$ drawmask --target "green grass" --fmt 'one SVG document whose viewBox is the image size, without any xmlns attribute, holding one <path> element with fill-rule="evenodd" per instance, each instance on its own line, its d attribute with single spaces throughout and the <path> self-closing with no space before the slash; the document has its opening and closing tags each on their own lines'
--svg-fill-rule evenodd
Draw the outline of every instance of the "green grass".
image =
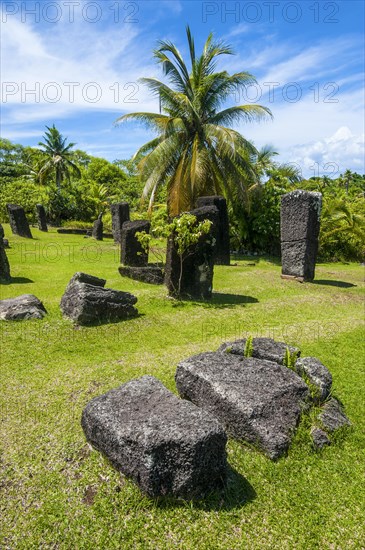
<svg viewBox="0 0 365 550">
<path fill-rule="evenodd" d="M 13 247 L 8 252 L 14 283 L 0 286 L 1 299 L 31 292 L 42 300 L 49 313 L 43 321 L 0 322 L 1 368 L 0 548 L 195 549 L 327 548 L 332 549 L 364 548 L 364 451 L 365 447 L 363 341 L 363 268 L 354 264 L 318 264 L 314 285 L 281 280 L 279 263 L 259 258 L 236 261 L 237 265 L 216 267 L 214 281 L 215 296 L 211 302 L 175 302 L 167 298 L 165 289 L 122 278 L 117 271 L 119 256 L 117 247 L 109 240 L 99 243 L 78 236 L 41 233 L 32 228 L 35 239 L 31 241 L 11 236 L 9 226 L 4 227 Z M 319 454 L 312 450 L 309 437 L 310 417 L 304 417 L 287 457 L 273 463 L 254 449 L 234 441 L 228 441 L 228 457 L 232 470 L 226 492 L 201 502 L 151 500 L 141 495 L 136 485 L 116 472 L 100 454 L 87 446 L 80 424 L 81 410 L 90 399 L 131 379 L 148 373 L 157 376 L 175 393 L 174 376 L 177 363 L 192 354 L 215 349 L 225 340 L 249 335 L 273 337 L 301 347 L 303 355 L 315 355 L 332 371 L 334 392 L 343 402 L 354 427 L 336 438 L 332 445 Z M 81 270 L 107 279 L 107 287 L 133 292 L 138 298 L 139 317 L 123 323 L 76 329 L 60 315 L 59 302 L 70 276 Z"/>
</svg>

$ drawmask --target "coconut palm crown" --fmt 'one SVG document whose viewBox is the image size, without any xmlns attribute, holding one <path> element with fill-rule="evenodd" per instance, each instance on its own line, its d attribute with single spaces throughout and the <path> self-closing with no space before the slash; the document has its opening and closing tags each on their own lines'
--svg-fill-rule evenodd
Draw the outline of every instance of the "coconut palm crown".
<svg viewBox="0 0 365 550">
<path fill-rule="evenodd" d="M 124 115 L 117 119 L 116 124 L 130 119 L 140 121 L 157 132 L 157 136 L 139 149 L 133 157 L 137 159 L 141 177 L 145 183 L 143 197 L 150 197 L 150 208 L 160 185 L 167 185 L 168 207 L 171 216 L 193 208 L 199 195 L 224 194 L 228 197 L 240 183 L 243 175 L 255 177 L 251 159 L 257 152 L 253 145 L 230 126 L 242 120 L 247 122 L 260 120 L 272 115 L 269 109 L 258 105 L 237 105 L 220 110 L 227 99 L 257 81 L 249 72 L 241 72 L 230 75 L 225 71 L 216 71 L 219 56 L 233 54 L 232 48 L 221 41 L 214 41 L 212 33 L 207 37 L 201 56 L 196 56 L 194 42 L 188 26 L 186 30 L 189 49 L 191 67 L 190 71 L 176 46 L 168 41 L 159 41 L 159 47 L 153 52 L 157 63 L 161 64 L 170 86 L 155 78 L 144 78 L 140 79 L 159 99 L 161 113 L 137 112 Z"/>
<path fill-rule="evenodd" d="M 70 173 L 73 172 L 79 176 L 81 175 L 78 166 L 73 161 L 74 152 L 71 150 L 75 143 L 70 143 L 66 145 L 67 138 L 64 138 L 54 125 L 51 127 L 46 126 L 48 131 L 45 132 L 44 139 L 45 143 L 39 141 L 38 145 L 42 147 L 41 151 L 42 151 L 44 157 L 44 161 L 42 164 L 41 174 L 48 174 L 54 170 L 55 172 L 57 190 L 60 190 L 62 181 L 66 178 L 70 178 Z"/>
</svg>

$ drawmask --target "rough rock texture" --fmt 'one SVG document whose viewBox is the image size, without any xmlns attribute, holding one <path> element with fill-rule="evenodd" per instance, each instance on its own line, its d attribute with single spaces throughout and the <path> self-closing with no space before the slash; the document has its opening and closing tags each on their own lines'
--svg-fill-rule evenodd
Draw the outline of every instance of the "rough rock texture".
<svg viewBox="0 0 365 550">
<path fill-rule="evenodd" d="M 320 218 L 322 199 L 321 193 L 297 190 L 283 195 L 281 202 L 281 240 L 282 272 L 283 276 L 290 276 L 297 277 L 303 280 L 314 280 L 315 265 L 318 247 L 318 238 L 320 226 Z"/>
<path fill-rule="evenodd" d="M 149 233 L 150 229 L 150 222 L 145 220 L 139 220 L 133 221 L 124 222 L 121 234 L 121 263 L 128 266 L 141 267 L 147 266 L 148 262 L 148 252 L 145 252 L 136 237 L 136 232 L 144 232 Z"/>
<path fill-rule="evenodd" d="M 6 283 L 11 281 L 10 267 L 8 259 L 6 253 L 3 241 L 2 242 L 2 238 L 0 241 L 0 282 L 4 282 Z"/>
<path fill-rule="evenodd" d="M 3 239 L 3 247 L 6 248 L 10 248 L 9 242 L 8 239 L 4 238 Z"/>
<path fill-rule="evenodd" d="M 134 305 L 137 301 L 136 297 L 130 293 L 104 288 L 105 280 L 89 275 L 82 273 L 76 273 L 70 281 L 61 300 L 60 306 L 64 316 L 71 319 L 76 323 L 80 325 L 88 325 L 112 322 L 136 316 L 138 312 Z"/>
<path fill-rule="evenodd" d="M 209 233 L 202 236 L 198 244 L 186 253 L 183 265 L 181 283 L 181 295 L 189 298 L 206 299 L 211 298 L 212 292 L 214 261 L 214 256 L 216 237 L 216 233 L 218 225 L 218 209 L 214 206 L 206 206 L 191 211 L 190 213 L 196 216 L 198 223 L 207 219 L 213 222 Z M 169 236 L 167 247 L 165 274 L 165 282 L 170 296 L 177 296 L 178 290 L 181 266 L 180 265 L 180 259 L 173 241 L 173 236 Z"/>
<path fill-rule="evenodd" d="M 189 358 L 179 363 L 175 377 L 176 385 L 180 395 L 211 413 L 219 419 L 233 437 L 248 441 L 262 450 L 272 459 L 278 458 L 285 453 L 289 446 L 302 409 L 309 397 L 309 391 L 307 386 L 295 372 L 274 362 L 252 358 L 246 358 L 224 353 L 203 353 Z"/>
<path fill-rule="evenodd" d="M 25 294 L 15 298 L 0 300 L 0 320 L 21 320 L 34 318 L 38 319 L 42 319 L 47 312 L 43 304 L 36 296 L 29 294 Z"/>
<path fill-rule="evenodd" d="M 288 347 L 291 354 L 296 353 L 298 357 L 300 354 L 299 348 L 288 346 L 282 342 L 277 342 L 270 338 L 263 338 L 259 337 L 257 338 L 253 338 L 252 343 L 253 346 L 252 357 L 276 362 L 282 365 L 286 354 L 286 348 Z M 236 355 L 241 355 L 243 357 L 246 343 L 246 339 L 242 339 L 224 343 L 219 347 L 218 351 L 230 353 Z"/>
<path fill-rule="evenodd" d="M 230 265 L 230 247 L 229 224 L 228 212 L 227 207 L 227 203 L 225 198 L 217 195 L 218 196 L 206 196 L 198 198 L 197 203 L 197 207 L 210 206 L 215 206 L 218 210 L 218 217 L 217 240 L 215 250 L 215 263 L 221 265 Z"/>
<path fill-rule="evenodd" d="M 319 418 L 325 430 L 331 433 L 342 427 L 351 425 L 350 421 L 345 414 L 341 405 L 337 399 L 331 398 L 328 402 L 323 405 L 322 410 L 323 411 L 319 414 Z"/>
<path fill-rule="evenodd" d="M 46 232 L 48 231 L 46 216 L 46 214 L 44 206 L 40 204 L 37 204 L 36 207 L 38 226 L 39 230 Z"/>
<path fill-rule="evenodd" d="M 13 234 L 16 234 L 22 237 L 28 238 L 32 238 L 32 236 L 28 222 L 25 213 L 24 209 L 20 206 L 13 204 L 7 204 L 7 208 L 9 217 L 9 221 Z"/>
<path fill-rule="evenodd" d="M 313 446 L 318 450 L 322 449 L 322 448 L 331 444 L 331 442 L 327 435 L 324 431 L 317 427 L 313 427 L 311 431 L 311 435 L 313 443 Z"/>
<path fill-rule="evenodd" d="M 100 213 L 97 219 L 94 221 L 93 226 L 92 233 L 92 237 L 99 241 L 103 240 L 103 230 L 102 213 Z"/>
<path fill-rule="evenodd" d="M 129 221 L 130 217 L 129 208 L 129 203 L 125 202 L 118 203 L 112 204 L 110 208 L 111 212 L 112 220 L 112 231 L 115 243 L 121 243 L 122 235 L 122 227 L 125 221 Z"/>
<path fill-rule="evenodd" d="M 297 360 L 295 364 L 295 371 L 301 376 L 307 376 L 311 384 L 313 384 L 318 390 L 318 401 L 323 402 L 328 396 L 331 390 L 332 384 L 332 376 L 328 369 L 315 357 L 304 357 Z"/>
<path fill-rule="evenodd" d="M 92 445 L 105 454 L 115 467 L 135 480 L 143 492 L 155 497 L 164 495 L 191 496 L 204 494 L 221 486 L 226 474 L 226 434 L 216 419 L 192 404 L 181 400 L 167 389 L 162 383 L 152 376 L 144 376 L 127 383 L 89 402 L 83 411 L 81 423 L 87 439 Z"/>
<path fill-rule="evenodd" d="M 119 271 L 121 275 L 135 280 L 151 284 L 163 284 L 164 280 L 164 273 L 162 268 L 158 266 L 154 265 L 149 265 L 145 267 L 120 266 Z"/>
<path fill-rule="evenodd" d="M 90 229 L 70 228 L 59 228 L 58 230 L 57 228 L 57 233 L 62 234 L 69 234 L 82 235 L 91 236 L 92 230 Z"/>
</svg>

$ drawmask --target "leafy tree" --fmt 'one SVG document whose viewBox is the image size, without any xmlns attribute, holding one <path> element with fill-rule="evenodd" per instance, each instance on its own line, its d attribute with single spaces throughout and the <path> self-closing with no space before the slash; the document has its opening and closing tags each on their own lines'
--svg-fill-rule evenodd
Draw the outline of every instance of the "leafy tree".
<svg viewBox="0 0 365 550">
<path fill-rule="evenodd" d="M 220 109 L 230 95 L 257 81 L 249 72 L 241 72 L 231 75 L 226 71 L 217 71 L 217 61 L 220 56 L 233 54 L 231 47 L 220 41 L 214 41 L 212 33 L 208 36 L 201 55 L 196 57 L 194 41 L 187 26 L 187 36 L 191 66 L 190 71 L 175 45 L 167 41 L 160 41 L 159 48 L 154 51 L 154 58 L 161 65 L 171 87 L 156 78 L 144 78 L 140 80 L 159 98 L 162 113 L 139 112 L 124 115 L 117 119 L 117 123 L 129 120 L 141 121 L 157 132 L 157 136 L 139 149 L 135 155 L 142 178 L 145 182 L 144 197 L 150 196 L 150 207 L 153 203 L 158 188 L 167 184 L 167 198 L 169 214 L 174 215 L 194 207 L 197 197 L 208 194 L 225 194 L 229 197 L 241 180 L 242 174 L 251 174 L 251 179 L 255 177 L 250 156 L 257 153 L 255 147 L 238 132 L 229 127 L 233 124 L 242 120 L 246 122 L 258 120 L 271 116 L 270 109 L 257 105 L 241 105 Z"/>
<path fill-rule="evenodd" d="M 55 181 L 57 190 L 60 191 L 62 182 L 65 178 L 68 180 L 70 179 L 70 174 L 73 173 L 80 177 L 80 171 L 78 167 L 74 162 L 74 152 L 70 150 L 76 144 L 72 143 L 66 144 L 67 138 L 63 137 L 53 123 L 52 127 L 45 126 L 49 131 L 45 132 L 44 139 L 45 143 L 41 142 L 38 145 L 42 148 L 44 159 L 42 170 L 43 174 L 55 173 Z"/>
</svg>

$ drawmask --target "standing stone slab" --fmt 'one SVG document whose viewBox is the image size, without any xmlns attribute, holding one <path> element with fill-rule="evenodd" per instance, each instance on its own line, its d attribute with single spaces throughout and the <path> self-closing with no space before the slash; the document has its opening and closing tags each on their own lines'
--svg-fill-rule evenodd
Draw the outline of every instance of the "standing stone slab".
<svg viewBox="0 0 365 550">
<path fill-rule="evenodd" d="M 103 230 L 102 213 L 100 213 L 97 219 L 97 220 L 94 221 L 93 226 L 92 233 L 92 237 L 99 241 L 103 240 Z"/>
<path fill-rule="evenodd" d="M 138 220 L 136 221 L 130 221 L 123 224 L 121 236 L 121 263 L 126 266 L 141 267 L 147 266 L 148 262 L 148 251 L 146 252 L 142 247 L 136 236 L 136 232 L 144 232 L 149 233 L 150 229 L 150 222 L 145 220 Z"/>
<path fill-rule="evenodd" d="M 0 238 L 0 282 L 7 283 L 11 281 L 10 267 L 9 263 L 2 238 Z"/>
<path fill-rule="evenodd" d="M 28 222 L 25 213 L 24 209 L 20 206 L 13 204 L 7 204 L 7 208 L 9 217 L 9 221 L 13 234 L 16 234 L 22 237 L 28 238 L 32 238 L 32 236 Z"/>
<path fill-rule="evenodd" d="M 116 468 L 136 481 L 142 491 L 153 497 L 171 495 L 188 497 L 203 494 L 222 486 L 226 473 L 226 456 L 225 447 L 227 439 L 223 429 L 214 417 L 192 404 L 181 400 L 167 389 L 160 381 L 151 376 L 144 376 L 138 379 L 132 380 L 113 390 L 90 401 L 83 410 L 81 423 L 87 439 L 90 443 L 105 455 Z"/>
<path fill-rule="evenodd" d="M 46 216 L 46 214 L 44 206 L 40 204 L 37 204 L 36 207 L 38 226 L 39 230 L 46 232 L 48 231 Z"/>
<path fill-rule="evenodd" d="M 181 296 L 198 299 L 207 299 L 211 298 L 212 292 L 216 233 L 218 225 L 218 209 L 214 206 L 208 206 L 194 209 L 189 213 L 195 215 L 198 223 L 207 219 L 213 222 L 209 233 L 202 236 L 197 244 L 188 251 L 184 258 L 181 281 Z M 169 236 L 167 247 L 165 274 L 165 283 L 168 289 L 169 295 L 174 296 L 178 295 L 178 290 L 181 267 L 180 262 L 180 258 L 176 251 L 176 247 L 173 240 L 173 236 Z"/>
<path fill-rule="evenodd" d="M 203 353 L 189 358 L 179 363 L 175 377 L 176 385 L 181 397 L 188 399 L 216 417 L 233 437 L 247 441 L 265 452 L 270 458 L 275 459 L 284 454 L 288 448 L 302 411 L 309 397 L 309 391 L 307 386 L 295 372 L 274 362 L 252 358 L 245 358 L 229 354 L 216 352 L 217 353 Z"/>
<path fill-rule="evenodd" d="M 286 349 L 289 349 L 290 354 L 294 354 L 298 357 L 300 354 L 299 348 L 288 346 L 283 342 L 278 342 L 270 338 L 257 337 L 259 338 L 253 338 L 252 343 L 252 357 L 276 362 L 283 365 L 286 354 Z M 241 339 L 235 341 L 223 343 L 219 348 L 218 351 L 229 353 L 242 356 L 244 355 L 246 343 L 246 339 Z"/>
<path fill-rule="evenodd" d="M 197 203 L 197 207 L 210 206 L 215 206 L 218 210 L 218 219 L 217 240 L 215 252 L 215 263 L 221 265 L 230 265 L 230 248 L 229 225 L 229 220 L 228 216 L 227 203 L 225 198 L 217 195 L 218 196 L 206 196 L 198 198 Z"/>
<path fill-rule="evenodd" d="M 322 201 L 322 193 L 297 190 L 283 195 L 281 202 L 281 239 L 282 273 L 282 277 L 292 277 L 304 281 L 310 281 L 314 279 L 316 258 L 318 249 L 318 239 L 320 227 L 320 217 Z"/>
<path fill-rule="evenodd" d="M 134 317 L 139 314 L 134 305 L 138 300 L 135 296 L 127 292 L 104 288 L 105 280 L 78 271 L 71 279 L 61 299 L 60 307 L 64 316 L 72 320 L 79 325 L 89 325 L 113 322 Z"/>
<path fill-rule="evenodd" d="M 111 208 L 112 224 L 112 231 L 115 243 L 121 243 L 122 233 L 122 227 L 124 222 L 129 221 L 130 217 L 129 208 L 129 204 L 126 202 L 116 203 L 111 205 L 110 210 Z"/>
</svg>

